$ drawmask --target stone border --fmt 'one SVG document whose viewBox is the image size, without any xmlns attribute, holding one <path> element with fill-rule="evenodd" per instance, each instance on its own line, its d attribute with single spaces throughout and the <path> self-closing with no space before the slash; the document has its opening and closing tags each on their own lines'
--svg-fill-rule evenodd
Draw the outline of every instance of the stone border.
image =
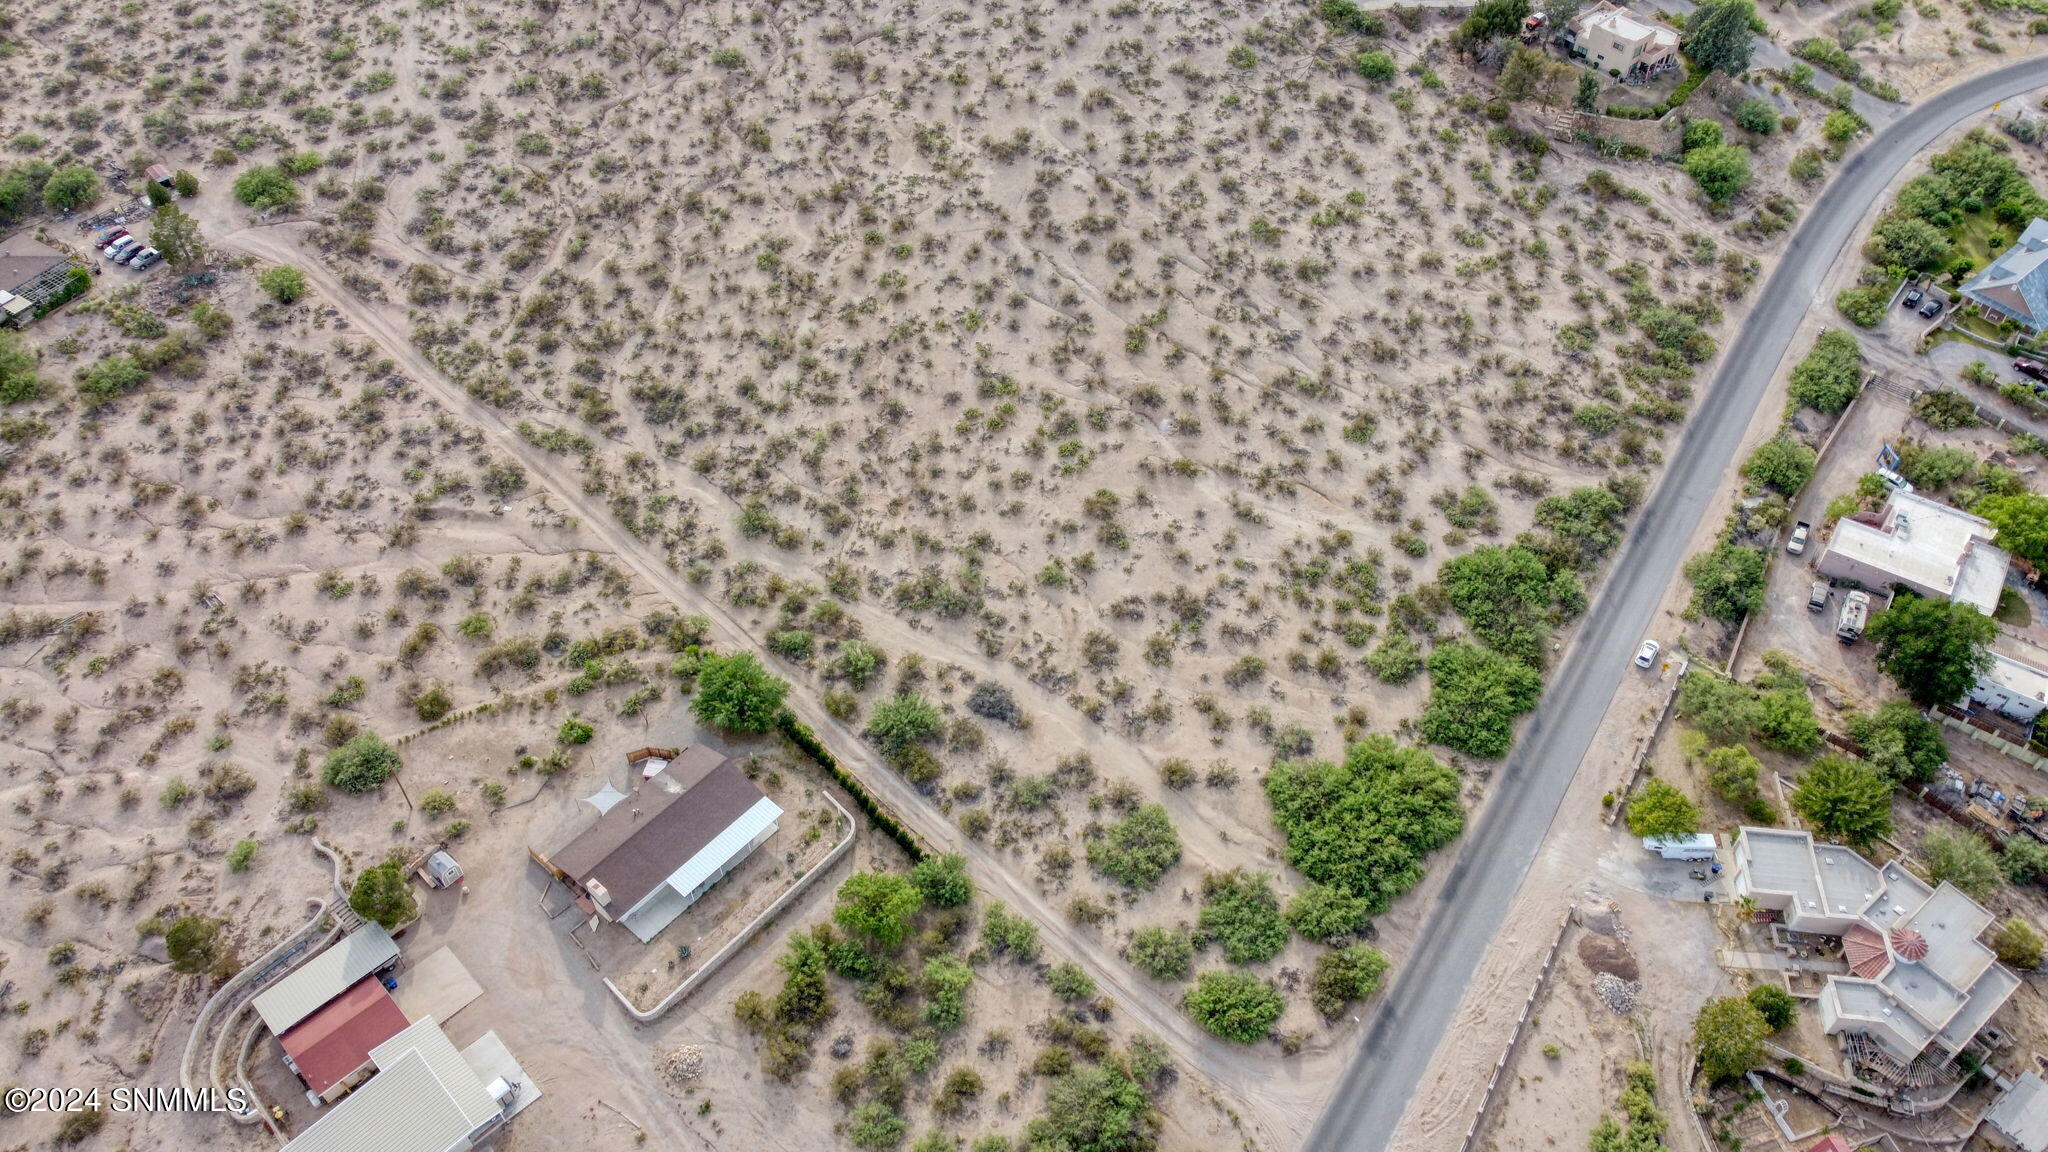
<svg viewBox="0 0 2048 1152">
<path fill-rule="evenodd" d="M 857 822 L 827 789 L 820 788 L 820 793 L 847 822 L 846 836 L 822 859 L 650 1010 L 639 1010 L 609 976 L 602 981 L 627 1014 L 640 1024 L 652 1023 L 681 1001 L 702 982 L 717 971 L 741 947 L 746 944 L 796 897 L 807 889 L 815 879 L 833 866 L 851 847 L 857 835 Z"/>
</svg>

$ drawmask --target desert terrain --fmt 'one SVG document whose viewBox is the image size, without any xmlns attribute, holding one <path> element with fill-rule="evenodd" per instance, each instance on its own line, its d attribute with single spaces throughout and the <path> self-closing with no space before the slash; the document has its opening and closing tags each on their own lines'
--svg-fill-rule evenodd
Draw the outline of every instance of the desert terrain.
<svg viewBox="0 0 2048 1152">
<path fill-rule="evenodd" d="M 1687 107 L 1749 149 L 1750 181 L 1716 204 L 1676 165 L 1544 131 L 1551 117 L 1501 98 L 1500 54 L 1458 50 L 1459 11 L 1394 9 L 1364 32 L 1287 3 L 1193 7 L 1127 0 L 1101 5 L 238 4 L 9 14 L 0 68 L 28 98 L 0 111 L 6 168 L 87 167 L 100 186 L 79 212 L 15 208 L 13 228 L 101 266 L 77 217 L 133 201 L 153 163 L 191 175 L 197 191 L 171 200 L 204 244 L 176 267 L 114 268 L 22 336 L 40 386 L 0 410 L 0 533 L 9 542 L 0 648 L 0 754 L 10 868 L 0 904 L 6 1083 L 176 1083 L 186 1032 L 221 981 L 301 925 L 332 882 L 311 838 L 335 847 L 348 874 L 447 842 L 471 874 L 467 893 L 423 893 L 408 953 L 450 944 L 486 990 L 449 1028 L 460 1043 L 494 1028 L 548 1093 L 499 1139 L 501 1148 L 953 1145 L 1022 1135 L 1116 1067 L 1141 1091 L 1146 1138 L 1167 1147 L 1296 1147 L 1357 1040 L 1359 995 L 1330 997 L 1364 954 L 1399 965 L 1442 885 L 1428 864 L 1485 799 L 1506 740 L 1804 201 L 1860 137 L 1825 138 L 1831 103 L 1757 73 Z M 835 784 L 774 738 L 721 735 L 690 711 L 696 652 L 757 652 L 803 719 L 937 851 L 963 853 L 979 892 L 967 909 L 926 907 L 903 963 L 971 968 L 965 1021 L 936 1037 L 914 1020 L 936 993 L 834 971 L 835 1010 L 795 1068 L 748 1018 L 749 993 L 773 998 L 844 880 L 912 864 L 871 822 L 793 908 L 660 1022 L 633 1026 L 543 901 L 526 849 L 558 843 L 633 748 L 705 742 L 753 755 L 822 837 Z M 1371 736 L 1424 758 L 1437 831 L 1369 891 L 1344 891 L 1275 821 L 1275 765 L 1333 765 Z M 1910 100 L 2002 54 L 1946 32 L 1965 17 L 1929 3 L 1855 50 Z M 80 1142 L 135 1150 L 274 1140 L 216 1116 L 114 1117 Z M 1185 1004 L 1207 974 L 1247 979 L 1273 1011 L 1246 1041 L 1198 1024 Z M 360 796 L 323 785 L 323 763 L 366 733 L 398 750 L 398 777 Z M 1491 565 L 1541 553 L 1540 593 L 1505 623 L 1484 610 Z M 203 971 L 174 972 L 165 932 L 196 916 L 222 932 Z M 1781 44 L 1854 23 L 1838 4 L 1764 13 Z M 730 895 L 739 908 L 802 868 L 777 853 Z M 664 1082 L 659 1060 L 686 1043 L 706 1057 L 688 1085 Z M 1975 40 L 2025 52 L 2026 23 L 2006 12 Z M 1496 675 L 1520 686 L 1507 706 L 1458 697 Z M 1036 925 L 1038 949 L 1006 948 L 1008 915 Z M 1767 131 L 1737 126 L 1743 99 L 1780 115 Z M 47 1115 L 19 1120 L 31 1143 L 60 1133 Z"/>
</svg>

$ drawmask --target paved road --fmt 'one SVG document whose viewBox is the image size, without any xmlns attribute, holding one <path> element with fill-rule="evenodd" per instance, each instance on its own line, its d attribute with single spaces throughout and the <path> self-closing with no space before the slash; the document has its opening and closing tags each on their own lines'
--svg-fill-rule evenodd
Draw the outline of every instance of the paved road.
<svg viewBox="0 0 2048 1152">
<path fill-rule="evenodd" d="M 1778 364 L 1825 276 L 1866 211 L 1893 177 L 1945 131 L 1999 101 L 2048 83 L 2048 59 L 2037 58 L 1967 81 L 1911 109 L 1848 159 L 1797 230 L 1688 426 L 1663 480 L 1650 499 L 1529 727 L 1502 772 L 1483 818 L 1464 838 L 1438 906 L 1362 1037 L 1360 1054 L 1347 1069 L 1305 1145 L 1308 1149 L 1375 1152 L 1387 1147 L 1545 835 L 1643 632 L 1678 573 L 1701 517 L 1721 512 L 1723 477 Z"/>
</svg>

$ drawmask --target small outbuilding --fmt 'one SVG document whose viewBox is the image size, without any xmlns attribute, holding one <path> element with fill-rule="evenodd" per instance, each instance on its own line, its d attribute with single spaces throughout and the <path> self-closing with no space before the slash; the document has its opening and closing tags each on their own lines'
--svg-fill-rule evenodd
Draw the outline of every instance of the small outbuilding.
<svg viewBox="0 0 2048 1152">
<path fill-rule="evenodd" d="M 1994 1146 L 2021 1152 L 2048 1152 L 2048 1083 L 2031 1070 L 2018 1076 L 2007 1090 L 1983 1113 L 1981 1131 Z"/>
</svg>

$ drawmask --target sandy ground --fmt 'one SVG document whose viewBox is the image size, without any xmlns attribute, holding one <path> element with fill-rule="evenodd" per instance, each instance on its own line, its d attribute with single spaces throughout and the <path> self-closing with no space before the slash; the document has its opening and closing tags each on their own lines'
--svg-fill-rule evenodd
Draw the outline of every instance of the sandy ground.
<svg viewBox="0 0 2048 1152">
<path fill-rule="evenodd" d="M 1614 477 L 1653 479 L 1668 424 L 1634 416 L 1596 436 L 1575 416 L 1588 403 L 1682 409 L 1688 383 L 1644 378 L 1620 300 L 1630 278 L 1726 334 L 1778 237 L 1752 223 L 1821 119 L 1755 144 L 1757 183 L 1731 214 L 1708 211 L 1674 169 L 1554 151 L 1538 165 L 1490 132 L 1490 82 L 1440 50 L 1449 19 L 1427 15 L 1389 44 L 1407 72 L 1391 94 L 1343 69 L 1354 46 L 1294 9 L 1255 3 L 1209 12 L 1143 2 L 1088 10 L 580 5 L 544 20 L 487 6 L 313 5 L 124 12 L 122 35 L 149 46 L 145 99 L 72 11 L 24 14 L 0 73 L 43 98 L 0 113 L 13 160 L 70 152 L 112 174 L 155 158 L 199 174 L 198 220 L 223 278 L 181 300 L 169 270 L 106 273 L 91 296 L 31 330 L 51 394 L 7 412 L 0 528 L 16 549 L 3 583 L 20 623 L 0 649 L 0 723 L 12 864 L 0 902 L 0 956 L 24 1010 L 0 1025 L 23 1080 L 163 1078 L 204 985 L 167 974 L 160 928 L 188 911 L 222 917 L 239 956 L 292 929 L 326 873 L 286 828 L 308 818 L 357 865 L 440 839 L 458 819 L 471 896 L 433 895 L 412 947 L 453 946 L 487 990 L 455 1023 L 458 1044 L 494 1027 L 550 1092 L 503 1143 L 530 1147 L 836 1140 L 824 1061 L 794 1087 L 767 1084 L 730 1011 L 740 990 L 770 985 L 781 939 L 825 911 L 808 900 L 671 1019 L 639 1031 L 615 1011 L 577 948 L 540 916 L 524 845 L 557 833 L 626 747 L 689 740 L 647 624 L 679 609 L 707 614 L 725 644 L 803 625 L 881 645 L 890 663 L 834 737 L 898 684 L 920 687 L 950 713 L 943 777 L 915 800 L 931 820 L 996 811 L 974 854 L 979 877 L 1118 993 L 1117 1032 L 1159 1034 L 1181 1070 L 1159 1101 L 1170 1146 L 1292 1146 L 1356 1036 L 1318 1020 L 1294 984 L 1316 953 L 1299 940 L 1259 972 L 1287 986 L 1295 1056 L 1215 1042 L 1115 954 L 1134 927 L 1187 920 L 1201 873 L 1240 865 L 1285 873 L 1257 782 L 1283 738 L 1330 756 L 1356 730 L 1406 733 L 1425 690 L 1379 684 L 1362 666 L 1394 598 L 1427 582 L 1443 558 L 1527 528 L 1538 496 Z M 1115 788 L 1168 806 L 1185 861 L 1155 892 L 1127 896 L 1062 858 Z M 436 690 L 453 710 L 500 709 L 407 743 L 405 787 L 298 810 L 324 750 L 357 728 L 410 733 Z M 972 1122 L 1014 1132 L 1037 1105 L 1022 1049 L 980 1057 L 987 1031 L 1021 1031 L 1052 1007 L 1039 972 L 984 970 L 972 1050 L 1011 1085 Z M 1537 884 L 1566 892 L 1620 772 L 1594 767 L 1566 805 L 1580 836 L 1546 852 Z M 1093 779 L 1036 816 L 999 805 L 997 779 L 1087 753 Z M 229 196 L 238 173 L 288 159 L 302 170 L 294 209 L 255 214 Z M 74 375 L 124 351 L 154 365 L 135 394 L 99 409 L 77 399 Z M 654 1079 L 653 1053 L 683 1040 L 706 1045 L 713 1069 L 688 1101 Z M 211 1118 L 155 1127 L 121 1118 L 98 1141 L 142 1150 L 222 1137 Z M 566 646 L 618 630 L 617 683 L 579 693 Z M 1428 880 L 1375 926 L 1397 963 L 1437 888 Z M 981 680 L 1012 690 L 1030 727 L 979 723 L 963 702 Z M 571 712 L 600 728 L 552 779 L 532 771 Z M 824 658 L 770 658 L 808 700 L 835 685 Z M 278 263 L 306 271 L 310 295 L 273 304 L 253 274 Z M 1504 949 L 1539 947 L 1556 901 L 1504 932 Z M 1658 697 L 1647 679 L 1615 702 L 1615 718 L 1640 725 Z M 1459 1088 L 1424 1094 L 1432 1132 L 1457 1127 Z M 1158 775 L 1184 757 L 1216 782 L 1175 792 Z M 434 786 L 457 796 L 458 812 L 429 820 L 412 803 Z M 1600 167 L 1635 193 L 1607 202 L 1583 187 Z M 1463 762 L 1469 804 L 1483 804 L 1490 766 Z M 1330 565 L 1357 560 L 1371 587 L 1338 588 Z M 1110 909 L 1096 928 L 1066 920 L 1080 897 Z M 867 840 L 841 870 L 899 862 Z M 259 846 L 246 873 L 220 863 L 240 839 Z M 196 298 L 232 322 L 202 339 Z M 1265 669 L 1234 685 L 1224 675 L 1255 652 Z M 1452 1041 L 1483 1051 L 1489 1016 Z"/>
</svg>

